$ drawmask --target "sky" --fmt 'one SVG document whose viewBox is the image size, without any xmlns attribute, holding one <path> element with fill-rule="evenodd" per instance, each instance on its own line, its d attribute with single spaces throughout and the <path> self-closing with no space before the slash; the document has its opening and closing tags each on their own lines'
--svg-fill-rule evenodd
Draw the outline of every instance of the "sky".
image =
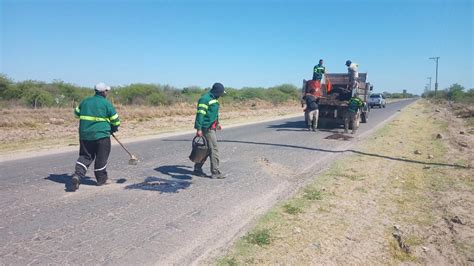
<svg viewBox="0 0 474 266">
<path fill-rule="evenodd" d="M 86 0 L 0 0 L 0 72 L 16 81 L 29 80 L 52 81 L 57 79 L 78 85 L 90 87 L 100 81 L 116 86 L 138 83 L 151 83 L 168 84 L 180 88 L 190 86 L 210 87 L 214 82 L 220 82 L 229 87 L 268 87 L 286 83 L 302 86 L 302 79 L 311 79 L 313 66 L 322 58 L 329 73 L 346 73 L 345 61 L 349 59 L 359 64 L 359 72 L 368 72 L 368 78 L 376 91 L 400 92 L 403 88 L 412 93 L 421 94 L 429 82 L 428 77 L 432 77 L 432 89 L 434 89 L 436 62 L 429 57 L 439 56 L 439 89 L 444 89 L 455 83 L 474 89 L 474 48 L 473 44 L 474 26 L 474 0 L 391 0 L 334 0 L 330 1 L 250 0 L 193 1 L 177 0 L 136 1 Z"/>
</svg>

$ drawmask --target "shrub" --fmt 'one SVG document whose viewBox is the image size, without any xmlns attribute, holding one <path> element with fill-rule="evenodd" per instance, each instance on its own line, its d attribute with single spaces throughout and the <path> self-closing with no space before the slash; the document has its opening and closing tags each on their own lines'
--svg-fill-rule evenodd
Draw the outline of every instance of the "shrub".
<svg viewBox="0 0 474 266">
<path fill-rule="evenodd" d="M 166 100 L 164 95 L 158 92 L 155 92 L 151 94 L 147 97 L 147 100 L 148 104 L 156 106 L 163 105 L 166 103 Z"/>
<path fill-rule="evenodd" d="M 251 88 L 247 87 L 241 89 L 238 94 L 238 98 L 241 100 L 258 99 L 265 100 L 265 92 L 263 88 Z"/>
<path fill-rule="evenodd" d="M 465 93 L 464 92 L 464 87 L 458 84 L 454 84 L 448 88 L 446 94 L 447 99 L 454 101 L 461 101 Z"/>
<path fill-rule="evenodd" d="M 28 106 L 35 108 L 42 107 L 52 106 L 54 102 L 53 96 L 49 93 L 41 89 L 41 88 L 34 87 L 29 89 L 23 94 L 22 98 Z"/>
</svg>

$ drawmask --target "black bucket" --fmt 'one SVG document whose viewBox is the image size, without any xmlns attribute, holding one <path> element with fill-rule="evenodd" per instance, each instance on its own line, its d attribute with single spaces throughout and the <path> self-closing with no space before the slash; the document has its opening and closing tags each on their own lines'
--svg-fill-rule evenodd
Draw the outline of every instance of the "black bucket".
<svg viewBox="0 0 474 266">
<path fill-rule="evenodd" d="M 209 147 L 208 147 L 206 139 L 202 137 L 195 136 L 192 141 L 192 150 L 190 156 L 189 154 L 189 158 L 192 162 L 197 163 L 202 163 L 204 160 L 209 154 Z"/>
</svg>

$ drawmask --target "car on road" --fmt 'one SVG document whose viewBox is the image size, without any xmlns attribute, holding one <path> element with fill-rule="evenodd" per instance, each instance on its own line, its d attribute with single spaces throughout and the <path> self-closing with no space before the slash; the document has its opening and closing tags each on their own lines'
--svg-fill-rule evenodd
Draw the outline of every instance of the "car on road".
<svg viewBox="0 0 474 266">
<path fill-rule="evenodd" d="M 375 106 L 377 106 L 380 108 L 385 108 L 386 106 L 386 101 L 384 96 L 382 95 L 384 94 L 371 94 L 369 98 L 369 105 L 371 108 Z"/>
</svg>

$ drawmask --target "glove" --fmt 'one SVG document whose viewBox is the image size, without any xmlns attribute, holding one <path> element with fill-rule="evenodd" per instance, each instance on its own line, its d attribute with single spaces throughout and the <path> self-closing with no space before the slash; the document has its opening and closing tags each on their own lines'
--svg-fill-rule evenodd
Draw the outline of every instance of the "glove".
<svg viewBox="0 0 474 266">
<path fill-rule="evenodd" d="M 118 131 L 118 126 L 111 126 L 111 131 L 109 132 L 114 133 Z"/>
</svg>

